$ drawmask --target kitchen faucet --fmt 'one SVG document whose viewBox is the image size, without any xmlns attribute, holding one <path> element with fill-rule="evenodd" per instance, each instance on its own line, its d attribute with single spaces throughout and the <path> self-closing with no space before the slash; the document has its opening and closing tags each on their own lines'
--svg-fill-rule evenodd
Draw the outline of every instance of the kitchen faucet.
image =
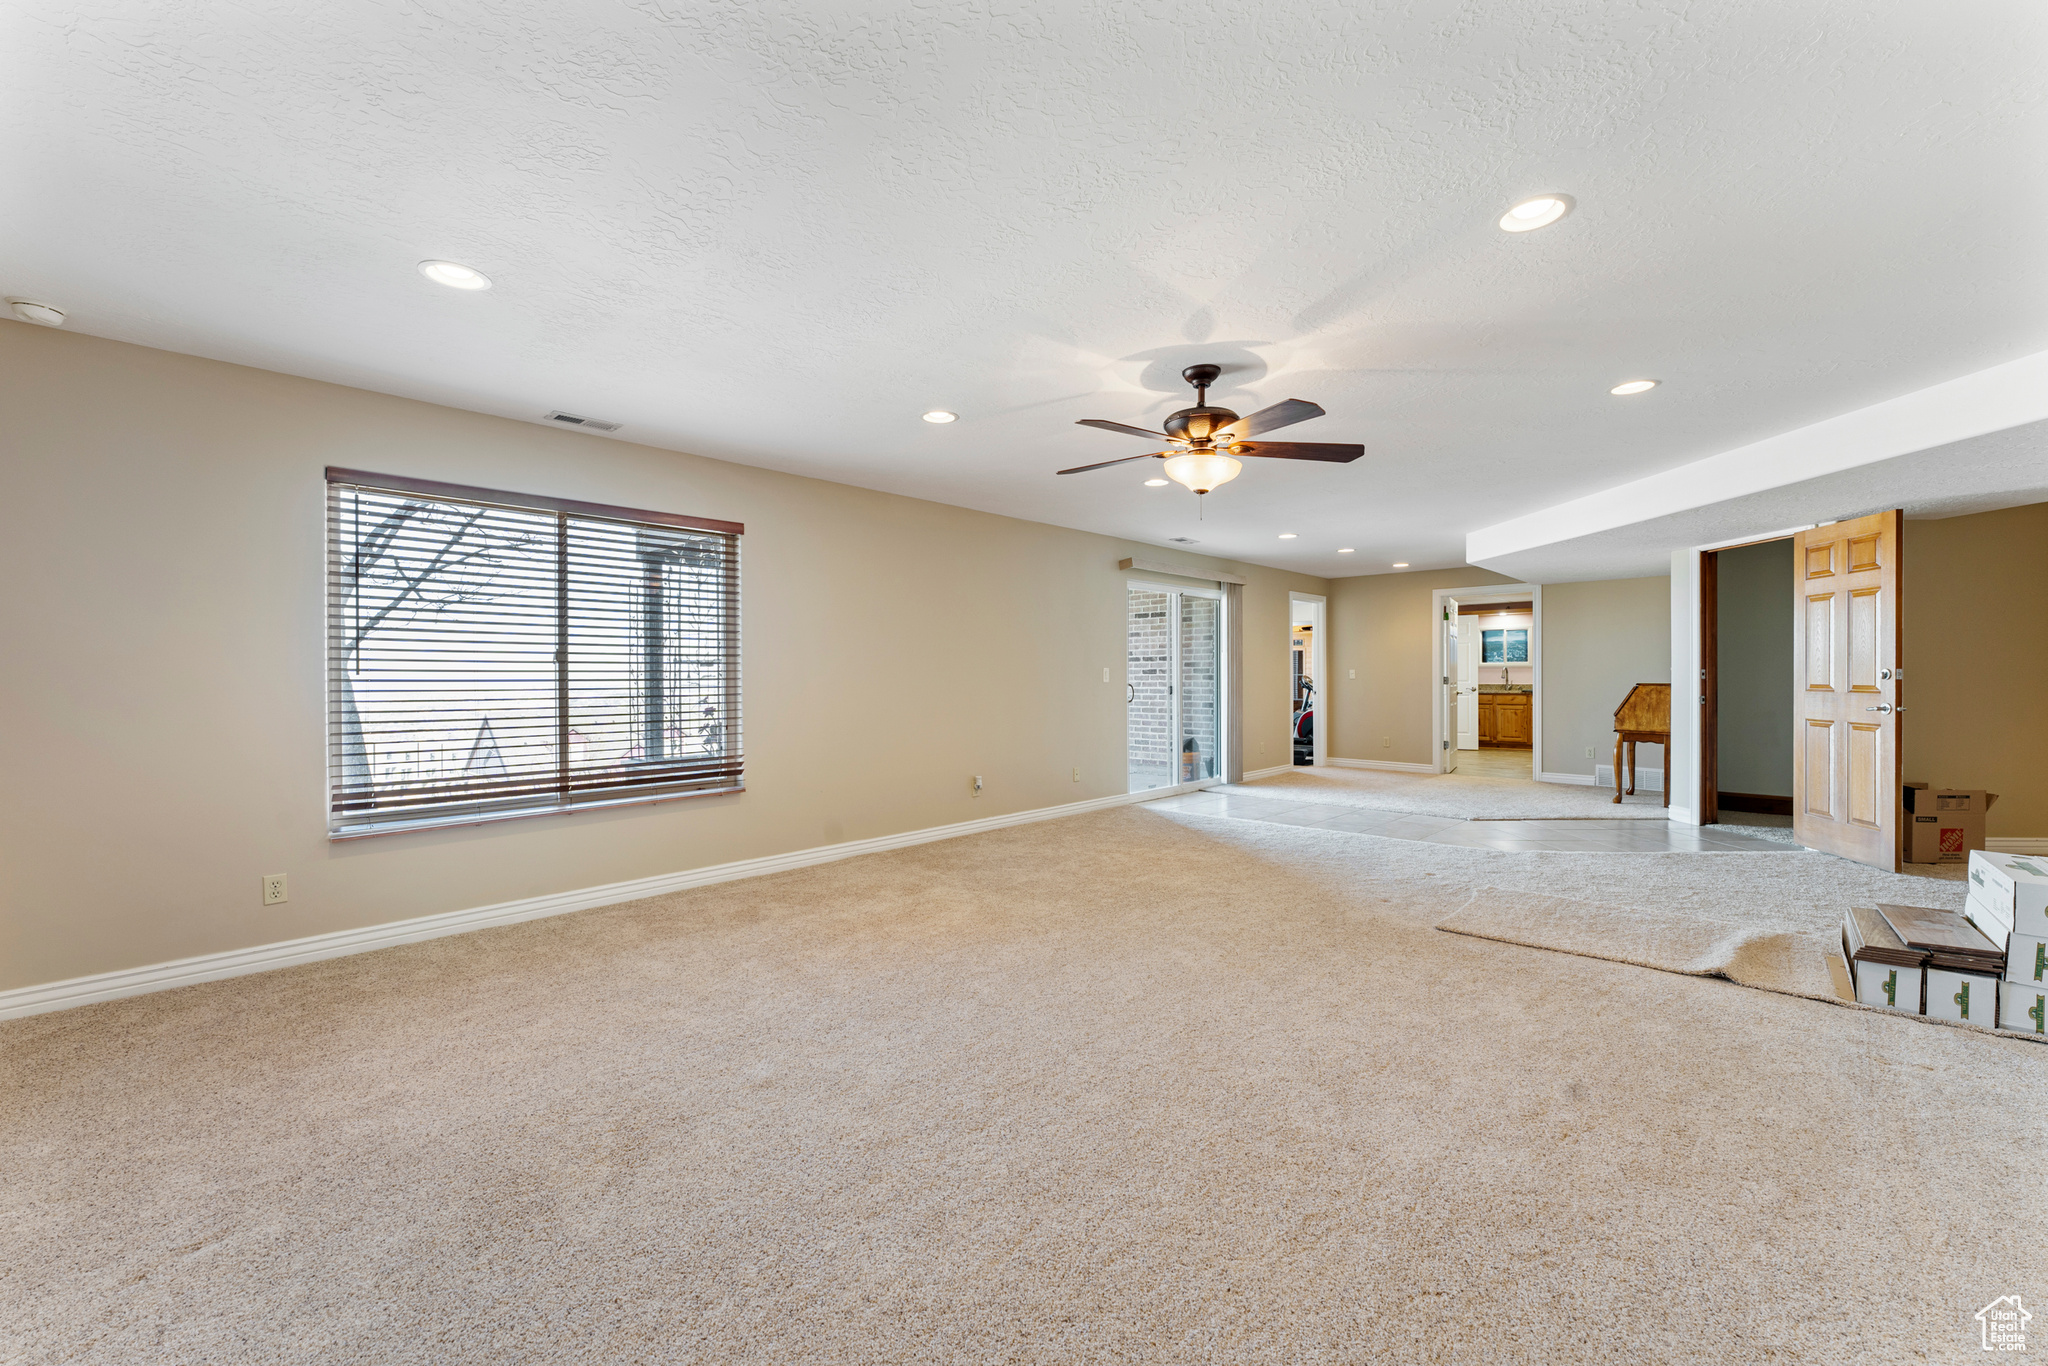
<svg viewBox="0 0 2048 1366">
<path fill-rule="evenodd" d="M 1510 669 L 1504 666 L 1502 681 L 1503 686 L 1510 686 Z"/>
</svg>

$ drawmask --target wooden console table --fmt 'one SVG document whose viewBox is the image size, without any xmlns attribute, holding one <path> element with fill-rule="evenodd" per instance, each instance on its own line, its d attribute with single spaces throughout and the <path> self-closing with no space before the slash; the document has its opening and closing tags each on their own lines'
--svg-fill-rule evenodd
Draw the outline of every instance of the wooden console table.
<svg viewBox="0 0 2048 1366">
<path fill-rule="evenodd" d="M 1636 782 L 1636 745 L 1640 742 L 1654 743 L 1664 748 L 1663 806 L 1668 807 L 1671 776 L 1669 758 L 1670 704 L 1670 684 L 1636 684 L 1613 715 L 1616 738 L 1614 765 L 1615 787 L 1614 805 L 1621 803 L 1624 795 L 1624 752 L 1626 756 L 1626 794 L 1634 795 Z"/>
</svg>

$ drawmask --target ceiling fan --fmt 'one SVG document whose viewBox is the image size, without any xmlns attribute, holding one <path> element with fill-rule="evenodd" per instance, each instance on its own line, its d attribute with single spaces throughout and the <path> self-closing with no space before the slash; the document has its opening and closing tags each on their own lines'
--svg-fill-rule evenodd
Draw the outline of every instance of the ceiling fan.
<svg viewBox="0 0 2048 1366">
<path fill-rule="evenodd" d="M 1364 446 L 1349 444 L 1251 441 L 1256 435 L 1325 414 L 1318 404 L 1292 398 L 1241 417 L 1231 409 L 1208 406 L 1205 391 L 1222 373 L 1219 364 L 1196 364 L 1182 370 L 1183 378 L 1197 390 L 1197 405 L 1174 412 L 1165 420 L 1163 433 L 1106 420 L 1086 419 L 1076 424 L 1169 442 L 1170 449 L 1058 471 L 1060 475 L 1079 473 L 1148 458 L 1165 459 L 1164 473 L 1200 496 L 1236 477 L 1243 467 L 1236 456 L 1313 460 L 1342 463 L 1361 458 Z"/>
</svg>

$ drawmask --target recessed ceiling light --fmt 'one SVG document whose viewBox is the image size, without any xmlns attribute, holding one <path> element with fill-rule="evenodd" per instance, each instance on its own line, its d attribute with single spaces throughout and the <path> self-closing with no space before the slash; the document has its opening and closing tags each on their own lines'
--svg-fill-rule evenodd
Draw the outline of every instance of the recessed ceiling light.
<svg viewBox="0 0 2048 1366">
<path fill-rule="evenodd" d="M 1626 396 L 1644 393 L 1657 386 L 1660 381 L 1647 379 L 1639 379 L 1625 382 L 1615 386 L 1610 390 L 1610 394 L 1618 396 Z"/>
<path fill-rule="evenodd" d="M 1531 231 L 1554 223 L 1570 212 L 1574 203 L 1570 196 L 1559 194 L 1547 194 L 1526 200 L 1512 207 L 1499 221 L 1499 226 L 1503 231 L 1514 233 Z"/>
<path fill-rule="evenodd" d="M 1396 562 L 1391 566 L 1395 568 L 1405 568 L 1409 567 L 1409 562 Z"/>
<path fill-rule="evenodd" d="M 433 282 L 453 288 L 471 291 L 489 290 L 492 282 L 487 276 L 471 267 L 454 262 L 438 260 L 427 260 L 419 263 L 418 268 L 421 274 Z"/>
<path fill-rule="evenodd" d="M 1293 533 L 1280 533 L 1278 539 L 1297 539 L 1297 534 Z"/>
<path fill-rule="evenodd" d="M 67 317 L 63 311 L 49 305 L 24 299 L 11 298 L 7 300 L 14 315 L 22 321 L 52 327 L 61 327 Z"/>
<path fill-rule="evenodd" d="M 928 423 L 939 424 L 951 423 L 957 420 L 957 414 L 949 411 L 941 410 L 931 410 L 922 414 L 922 419 Z"/>
<path fill-rule="evenodd" d="M 1146 487 L 1160 487 L 1168 485 L 1170 481 L 1164 478 L 1155 478 L 1144 481 Z"/>
<path fill-rule="evenodd" d="M 1354 548 L 1342 548 L 1337 551 L 1337 553 L 1344 554 L 1355 553 Z"/>
</svg>

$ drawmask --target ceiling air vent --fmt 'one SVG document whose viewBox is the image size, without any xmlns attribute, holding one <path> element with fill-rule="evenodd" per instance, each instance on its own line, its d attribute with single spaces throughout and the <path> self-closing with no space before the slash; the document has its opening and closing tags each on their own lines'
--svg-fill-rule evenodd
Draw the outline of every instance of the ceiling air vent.
<svg viewBox="0 0 2048 1366">
<path fill-rule="evenodd" d="M 1200 543 L 1195 538 L 1181 537 L 1168 538 L 1171 542 L 1186 545 L 1191 545 Z"/>
<path fill-rule="evenodd" d="M 557 411 L 546 414 L 547 420 L 569 426 L 606 432 L 613 432 L 619 430 L 622 424 L 563 412 Z"/>
</svg>

